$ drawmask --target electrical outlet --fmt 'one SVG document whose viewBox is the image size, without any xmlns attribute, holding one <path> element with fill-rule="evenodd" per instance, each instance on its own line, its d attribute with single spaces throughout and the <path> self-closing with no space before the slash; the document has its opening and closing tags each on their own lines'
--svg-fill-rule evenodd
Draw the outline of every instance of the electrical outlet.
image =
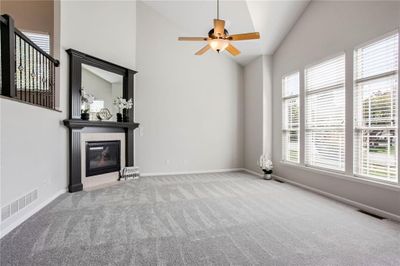
<svg viewBox="0 0 400 266">
<path fill-rule="evenodd" d="M 168 158 L 166 161 L 165 159 L 165 164 L 169 165 L 170 164 L 170 160 Z"/>
</svg>

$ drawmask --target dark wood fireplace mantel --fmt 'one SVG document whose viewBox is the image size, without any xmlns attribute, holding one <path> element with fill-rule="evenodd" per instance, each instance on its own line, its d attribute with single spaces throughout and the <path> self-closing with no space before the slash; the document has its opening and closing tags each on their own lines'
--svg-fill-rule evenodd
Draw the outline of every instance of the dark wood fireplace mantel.
<svg viewBox="0 0 400 266">
<path fill-rule="evenodd" d="M 69 56 L 69 69 L 70 73 L 69 82 L 69 108 L 69 115 L 68 119 L 62 121 L 69 130 L 69 192 L 75 192 L 83 189 L 81 168 L 81 134 L 90 133 L 125 133 L 125 160 L 126 166 L 134 166 L 134 130 L 140 125 L 132 120 L 134 117 L 133 108 L 128 111 L 129 122 L 97 121 L 93 121 L 81 120 L 81 94 L 82 82 L 81 78 L 82 64 L 96 67 L 109 72 L 112 72 L 123 77 L 123 87 L 122 96 L 126 99 L 134 98 L 134 76 L 138 71 L 129 69 L 75 50 L 71 49 L 67 50 Z"/>
<path fill-rule="evenodd" d="M 78 119 L 67 119 L 63 121 L 63 122 L 66 127 L 76 129 L 81 129 L 87 127 L 94 127 L 113 128 L 134 129 L 138 127 L 140 123 L 130 122 L 124 122 L 104 121 L 90 121 Z"/>
</svg>

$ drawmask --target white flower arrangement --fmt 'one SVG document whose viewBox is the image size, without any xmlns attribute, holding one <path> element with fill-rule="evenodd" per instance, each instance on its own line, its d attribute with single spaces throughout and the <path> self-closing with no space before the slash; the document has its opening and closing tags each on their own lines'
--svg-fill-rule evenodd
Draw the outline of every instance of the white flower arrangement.
<svg viewBox="0 0 400 266">
<path fill-rule="evenodd" d="M 82 87 L 81 92 L 81 96 L 82 110 L 83 113 L 87 113 L 88 112 L 90 108 L 90 104 L 92 104 L 93 103 L 95 99 L 94 95 L 86 93 Z"/>
<path fill-rule="evenodd" d="M 119 109 L 119 113 L 120 112 L 125 109 L 129 110 L 129 109 L 133 108 L 133 99 L 131 98 L 128 100 L 125 99 L 121 97 L 116 97 L 118 98 L 114 99 L 113 104 Z"/>
<path fill-rule="evenodd" d="M 273 166 L 273 165 L 272 161 L 268 159 L 265 155 L 261 155 L 259 161 L 259 167 L 265 172 L 272 172 Z"/>
</svg>

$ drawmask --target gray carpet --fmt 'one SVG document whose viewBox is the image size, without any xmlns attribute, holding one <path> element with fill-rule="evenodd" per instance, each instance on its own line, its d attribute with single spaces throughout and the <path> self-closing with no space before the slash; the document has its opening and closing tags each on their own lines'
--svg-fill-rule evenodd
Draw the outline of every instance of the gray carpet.
<svg viewBox="0 0 400 266">
<path fill-rule="evenodd" d="M 400 265 L 400 224 L 386 220 L 380 220 L 358 212 L 350 207 L 285 183 L 263 180 L 242 172 L 229 173 L 152 177 L 146 177 L 95 191 L 64 194 L 1 240 L 1 265 L 231 265 Z"/>
</svg>

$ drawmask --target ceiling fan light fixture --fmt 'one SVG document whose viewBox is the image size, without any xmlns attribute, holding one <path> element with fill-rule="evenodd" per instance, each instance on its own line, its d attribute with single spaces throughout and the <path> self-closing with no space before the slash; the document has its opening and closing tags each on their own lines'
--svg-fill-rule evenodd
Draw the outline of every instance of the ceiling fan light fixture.
<svg viewBox="0 0 400 266">
<path fill-rule="evenodd" d="M 229 44 L 229 40 L 223 39 L 209 39 L 208 42 L 209 46 L 214 50 L 218 52 L 222 52 L 223 51 L 227 48 Z"/>
<path fill-rule="evenodd" d="M 208 32 L 208 37 L 178 37 L 178 41 L 208 41 L 207 45 L 205 46 L 195 53 L 195 55 L 202 55 L 210 49 L 210 48 L 215 51 L 219 53 L 225 50 L 231 54 L 232 56 L 236 56 L 240 54 L 240 52 L 231 42 L 239 41 L 248 40 L 260 39 L 260 34 L 257 32 L 246 33 L 236 34 L 229 34 L 225 26 L 225 21 L 219 18 L 219 0 L 217 0 L 217 18 L 213 20 L 214 27 Z"/>
</svg>

